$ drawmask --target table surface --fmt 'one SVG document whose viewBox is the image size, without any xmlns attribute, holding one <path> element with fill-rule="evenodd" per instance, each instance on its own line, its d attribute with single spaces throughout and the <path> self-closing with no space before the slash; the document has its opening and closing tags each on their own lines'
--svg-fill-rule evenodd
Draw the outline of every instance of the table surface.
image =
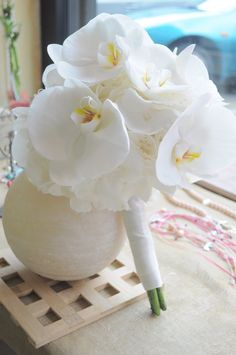
<svg viewBox="0 0 236 355">
<path fill-rule="evenodd" d="M 147 299 L 140 301 L 88 326 L 62 338 L 36 351 L 28 341 L 23 331 L 15 324 L 4 308 L 0 305 L 0 337 L 6 342 L 20 355 L 45 355 L 49 354 L 58 355 L 129 355 L 137 354 L 150 355 L 154 354 L 167 355 L 231 355 L 235 354 L 236 314 L 235 292 L 236 288 L 229 284 L 227 276 L 199 255 L 198 250 L 183 240 L 170 242 L 155 236 L 155 244 L 161 270 L 165 285 L 166 298 L 169 309 L 159 317 L 151 316 Z M 162 195 L 155 190 L 147 206 L 148 213 L 152 213 L 163 207 L 173 210 L 179 210 L 168 203 Z M 234 202 L 195 186 L 196 190 L 201 192 L 205 197 L 224 204 L 235 210 Z M 228 220 L 233 226 L 235 222 L 219 213 L 204 207 L 210 215 L 221 220 Z M 1 222 L 0 223 L 0 249 L 7 246 Z M 194 202 L 182 191 L 177 191 L 176 196 L 184 201 Z M 0 186 L 0 200 L 4 199 L 7 188 Z M 202 207 L 196 201 L 197 206 Z"/>
</svg>

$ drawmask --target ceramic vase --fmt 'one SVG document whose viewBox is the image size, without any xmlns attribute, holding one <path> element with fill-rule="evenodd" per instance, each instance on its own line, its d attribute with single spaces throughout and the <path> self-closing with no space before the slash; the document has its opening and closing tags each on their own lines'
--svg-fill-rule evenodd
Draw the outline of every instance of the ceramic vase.
<svg viewBox="0 0 236 355">
<path fill-rule="evenodd" d="M 34 272 L 48 278 L 59 280 L 79 280 L 93 275 L 100 271 L 114 260 L 119 253 L 125 241 L 125 230 L 123 224 L 121 215 L 115 212 L 94 210 L 87 213 L 78 213 L 71 209 L 69 203 L 69 199 L 65 197 L 58 197 L 42 193 L 34 186 L 29 181 L 24 172 L 17 177 L 7 194 L 4 207 L 3 220 L 4 231 L 8 242 L 15 255 L 23 264 Z"/>
</svg>

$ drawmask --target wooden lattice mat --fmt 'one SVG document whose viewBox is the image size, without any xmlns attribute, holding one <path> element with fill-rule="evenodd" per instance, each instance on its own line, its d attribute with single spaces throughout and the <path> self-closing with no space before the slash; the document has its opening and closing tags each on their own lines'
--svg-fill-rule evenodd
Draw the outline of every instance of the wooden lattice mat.
<svg viewBox="0 0 236 355">
<path fill-rule="evenodd" d="M 145 292 L 139 280 L 130 257 L 124 250 L 119 256 L 111 265 L 95 275 L 85 280 L 69 282 L 53 281 L 39 276 L 33 273 L 23 266 L 14 255 L 10 249 L 4 249 L 0 251 L 0 302 L 8 311 L 16 322 L 27 334 L 31 343 L 38 348 L 48 343 L 74 331 L 120 309 L 133 302 L 145 296 Z"/>
</svg>

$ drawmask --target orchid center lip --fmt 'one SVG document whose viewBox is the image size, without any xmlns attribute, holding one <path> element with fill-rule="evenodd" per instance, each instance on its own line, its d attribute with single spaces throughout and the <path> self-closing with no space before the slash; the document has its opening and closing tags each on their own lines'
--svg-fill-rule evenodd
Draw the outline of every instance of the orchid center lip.
<svg viewBox="0 0 236 355">
<path fill-rule="evenodd" d="M 74 109 L 72 113 L 71 118 L 74 122 L 75 123 L 81 125 L 87 125 L 93 122 L 93 125 L 101 119 L 101 109 L 100 104 L 91 97 L 87 96 L 89 97 L 83 97 L 80 101 L 79 106 Z"/>
<path fill-rule="evenodd" d="M 121 57 L 121 53 L 119 49 L 117 47 L 113 42 L 109 42 L 107 45 L 107 53 L 108 51 L 107 58 L 108 62 L 113 66 L 117 66 L 119 64 Z"/>
<path fill-rule="evenodd" d="M 183 157 L 175 157 L 175 161 L 177 165 L 178 164 L 185 162 L 191 162 L 195 160 L 196 159 L 200 158 L 201 154 L 201 153 L 188 150 L 188 151 L 185 152 L 182 156 Z"/>
<path fill-rule="evenodd" d="M 148 83 L 150 82 L 151 78 L 147 71 L 146 70 L 143 76 L 143 80 L 144 84 L 148 87 Z"/>
<path fill-rule="evenodd" d="M 101 114 L 98 112 L 93 108 L 89 105 L 84 105 L 86 106 L 76 108 L 73 112 L 82 118 L 81 123 L 88 123 L 92 121 L 92 120 L 99 119 L 101 118 Z"/>
<path fill-rule="evenodd" d="M 159 87 L 161 88 L 167 84 L 169 80 L 171 75 L 169 71 L 167 70 L 160 70 L 156 68 L 152 65 L 149 65 L 144 72 L 142 76 L 142 80 L 146 87 L 149 89 L 157 87 Z"/>
<path fill-rule="evenodd" d="M 168 79 L 163 79 L 165 80 L 160 80 L 159 82 L 159 86 L 162 87 L 166 84 L 167 80 Z"/>
<path fill-rule="evenodd" d="M 174 151 L 174 155 L 173 157 L 176 165 L 179 165 L 185 163 L 190 163 L 200 158 L 201 154 L 201 149 L 198 147 L 191 145 L 186 142 L 181 141 L 175 145 Z"/>
</svg>

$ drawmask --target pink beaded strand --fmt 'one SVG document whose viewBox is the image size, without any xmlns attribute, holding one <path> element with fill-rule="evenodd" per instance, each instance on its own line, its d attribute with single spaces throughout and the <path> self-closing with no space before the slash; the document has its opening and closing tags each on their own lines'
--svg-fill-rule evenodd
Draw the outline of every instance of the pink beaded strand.
<svg viewBox="0 0 236 355">
<path fill-rule="evenodd" d="M 202 256 L 225 273 L 231 277 L 231 282 L 236 283 L 236 242 L 232 237 L 229 232 L 221 227 L 221 225 L 212 220 L 205 217 L 190 215 L 162 210 L 155 214 L 154 218 L 150 224 L 152 231 L 157 232 L 159 235 L 164 236 L 173 235 L 175 240 L 184 237 L 197 247 L 203 248 L 206 251 L 210 251 L 214 253 L 228 266 L 228 270 L 223 267 L 219 264 L 201 253 Z M 189 226 L 181 226 L 176 220 L 182 220 L 197 227 L 202 232 L 200 233 L 194 232 L 190 230 Z"/>
</svg>

